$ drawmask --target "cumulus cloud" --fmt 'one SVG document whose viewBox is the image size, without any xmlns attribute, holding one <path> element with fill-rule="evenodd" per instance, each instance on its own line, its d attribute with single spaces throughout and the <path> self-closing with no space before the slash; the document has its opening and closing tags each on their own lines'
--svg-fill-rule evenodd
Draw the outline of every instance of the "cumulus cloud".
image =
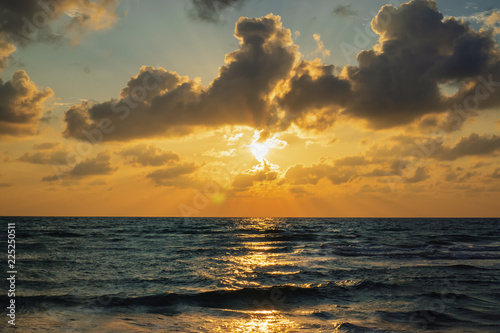
<svg viewBox="0 0 500 333">
<path fill-rule="evenodd" d="M 139 144 L 134 146 L 123 149 L 120 153 L 124 158 L 125 156 L 126 163 L 136 166 L 161 166 L 167 164 L 171 164 L 176 162 L 180 159 L 179 155 L 171 151 L 165 151 L 158 147 L 153 144 L 149 145 L 145 144 Z"/>
<path fill-rule="evenodd" d="M 211 129 L 227 125 L 241 125 L 273 131 L 284 130 L 293 124 L 300 128 L 317 131 L 328 129 L 340 117 L 364 121 L 370 128 L 383 129 L 410 124 L 415 121 L 442 114 L 454 108 L 457 114 L 465 112 L 472 116 L 479 110 L 500 106 L 500 52 L 491 30 L 474 31 L 467 22 L 451 17 L 445 19 L 433 0 L 414 0 L 397 7 L 385 5 L 371 22 L 372 29 L 378 36 L 378 44 L 371 49 L 361 51 L 357 56 L 358 65 L 340 68 L 322 63 L 319 59 L 312 61 L 300 60 L 300 55 L 288 29 L 283 28 L 280 17 L 270 14 L 260 18 L 240 18 L 236 24 L 234 36 L 240 40 L 239 49 L 226 55 L 225 64 L 207 88 L 197 81 L 162 68 L 144 67 L 131 79 L 118 98 L 92 105 L 87 102 L 72 106 L 65 114 L 65 136 L 97 143 L 103 141 L 125 141 L 146 137 L 187 135 L 197 128 Z M 199 1 L 215 8 L 231 5 L 232 1 Z M 454 95 L 445 94 L 441 88 L 448 83 L 459 87 Z M 441 125 L 436 119 L 428 118 L 423 125 L 428 128 Z M 450 126 L 449 131 L 456 130 L 461 126 Z"/>
<path fill-rule="evenodd" d="M 269 105 L 268 96 L 280 81 L 286 78 L 298 56 L 298 51 L 292 40 L 290 31 L 283 28 L 279 16 L 270 14 L 261 18 L 240 18 L 236 25 L 235 35 L 240 41 L 240 48 L 226 55 L 225 65 L 220 68 L 219 75 L 208 87 L 202 87 L 198 82 L 161 68 L 143 67 L 138 75 L 132 78 L 120 94 L 120 99 L 92 105 L 86 102 L 72 107 L 65 114 L 66 129 L 65 136 L 91 141 L 96 137 L 106 140 L 116 140 L 125 141 L 140 137 L 183 135 L 190 133 L 194 127 L 212 128 L 227 125 L 246 125 L 256 127 L 266 127 L 273 119 L 275 110 Z M 100 130 L 103 121 L 113 123 L 110 130 L 95 134 Z"/>
<path fill-rule="evenodd" d="M 498 47 L 490 31 L 474 31 L 467 22 L 460 21 L 452 17 L 445 19 L 438 10 L 436 2 L 429 0 L 415 0 L 397 7 L 389 5 L 383 7 L 371 23 L 372 28 L 379 36 L 379 43 L 373 49 L 360 51 L 357 57 L 359 66 L 346 66 L 339 76 L 332 71 L 319 71 L 320 66 L 309 64 L 307 71 L 298 71 L 292 79 L 291 89 L 283 98 L 283 106 L 289 110 L 311 108 L 318 110 L 332 108 L 342 112 L 347 116 L 366 121 L 367 125 L 376 129 L 388 128 L 408 124 L 427 114 L 442 113 L 451 109 L 454 104 L 464 102 L 468 96 L 474 97 L 478 86 L 482 86 L 481 101 L 475 108 L 481 109 L 500 105 L 500 94 L 495 83 L 488 85 L 486 89 L 496 88 L 496 90 L 485 91 L 484 79 L 492 77 L 491 81 L 500 81 L 500 67 Z M 459 83 L 460 90 L 454 96 L 446 96 L 440 89 L 440 84 L 449 82 Z M 308 96 L 308 92 L 313 92 L 318 98 L 302 98 L 293 96 Z M 478 81 L 477 77 L 483 75 L 483 81 Z"/>
<path fill-rule="evenodd" d="M 217 22 L 220 20 L 222 12 L 242 5 L 247 0 L 191 0 L 192 6 L 193 6 L 190 12 L 191 16 L 198 19 L 211 22 Z"/>
<path fill-rule="evenodd" d="M 148 174 L 146 177 L 154 182 L 156 186 L 169 186 L 184 187 L 193 184 L 193 180 L 188 176 L 200 168 L 196 164 L 192 163 L 182 163 L 177 165 L 164 168 L 156 170 Z"/>
<path fill-rule="evenodd" d="M 22 1 L 3 1 L 0 13 L 0 72 L 6 65 L 6 60 L 17 48 L 13 45 L 23 46 L 33 42 L 52 42 L 60 39 L 65 34 L 69 36 L 71 43 L 77 43 L 81 35 L 90 31 L 106 29 L 114 25 L 118 18 L 115 11 L 119 0 L 98 0 L 94 1 L 84 0 L 24 0 Z M 52 23 L 58 21 L 65 15 L 70 17 L 69 21 L 61 30 L 54 33 L 52 29 Z"/>
<path fill-rule="evenodd" d="M 335 15 L 340 16 L 344 16 L 351 17 L 356 15 L 357 13 L 357 11 L 352 9 L 351 6 L 351 4 L 347 5 L 339 5 L 333 9 L 332 14 Z"/>
<path fill-rule="evenodd" d="M 53 95 L 53 91 L 49 88 L 42 90 L 35 85 L 24 71 L 20 70 L 15 72 L 11 80 L 4 83 L 0 77 L 0 136 L 5 135 L 25 135 L 34 134 L 44 110 L 44 102 Z"/>
</svg>

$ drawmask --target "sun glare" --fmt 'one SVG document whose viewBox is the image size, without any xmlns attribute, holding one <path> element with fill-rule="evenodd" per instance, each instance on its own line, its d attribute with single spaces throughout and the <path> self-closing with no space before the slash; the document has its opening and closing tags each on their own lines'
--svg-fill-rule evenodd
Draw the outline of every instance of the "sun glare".
<svg viewBox="0 0 500 333">
<path fill-rule="evenodd" d="M 255 158 L 261 163 L 267 162 L 266 158 L 265 158 L 271 148 L 282 149 L 288 144 L 284 141 L 278 139 L 277 133 L 270 138 L 265 139 L 268 134 L 264 130 L 258 131 L 257 129 L 254 133 L 253 140 L 251 144 L 246 146 L 250 149 Z"/>
</svg>

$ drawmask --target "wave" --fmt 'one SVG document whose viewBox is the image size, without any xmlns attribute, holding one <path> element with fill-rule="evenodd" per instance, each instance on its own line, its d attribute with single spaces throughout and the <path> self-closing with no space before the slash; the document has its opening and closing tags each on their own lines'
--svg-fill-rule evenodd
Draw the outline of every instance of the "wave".
<svg viewBox="0 0 500 333">
<path fill-rule="evenodd" d="M 218 290 L 195 293 L 166 293 L 135 297 L 111 294 L 107 295 L 79 296 L 70 294 L 54 296 L 17 296 L 16 300 L 22 309 L 52 306 L 74 306 L 110 308 L 123 308 L 146 307 L 150 308 L 175 306 L 180 304 L 210 308 L 250 309 L 254 308 L 292 306 L 336 300 L 339 302 L 348 301 L 352 298 L 352 292 L 386 288 L 392 290 L 399 286 L 368 281 L 352 281 L 348 283 L 333 282 L 298 286 L 290 285 L 280 285 L 269 287 L 246 288 L 230 290 Z M 9 302 L 3 294 L 0 298 L 1 303 Z"/>
</svg>

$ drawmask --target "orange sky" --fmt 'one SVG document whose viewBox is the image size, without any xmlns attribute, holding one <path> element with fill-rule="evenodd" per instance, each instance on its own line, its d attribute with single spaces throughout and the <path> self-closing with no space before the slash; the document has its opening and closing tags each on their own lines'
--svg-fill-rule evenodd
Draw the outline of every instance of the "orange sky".
<svg viewBox="0 0 500 333">
<path fill-rule="evenodd" d="M 87 52 L 88 62 L 97 67 L 98 45 L 110 35 L 130 33 L 128 17 L 141 14 L 117 1 L 107 6 L 98 1 L 94 8 L 79 8 L 94 19 L 68 31 L 62 49 L 34 38 L 24 48 L 5 37 L 23 29 L 12 27 L 0 31 L 1 88 L 0 94 L 0 215 L 177 216 L 236 216 L 425 217 L 498 216 L 500 193 L 500 115 L 500 62 L 498 14 L 442 16 L 438 1 L 412 1 L 399 7 L 377 7 L 371 18 L 371 44 L 356 48 L 357 36 L 340 35 L 334 45 L 319 26 L 306 46 L 300 44 L 303 32 L 287 25 L 286 12 L 254 16 L 252 3 L 230 14 L 238 16 L 230 23 L 193 22 L 187 36 L 204 27 L 235 34 L 210 43 L 223 45 L 225 56 L 216 63 L 204 62 L 208 70 L 198 77 L 170 69 L 167 63 L 144 63 L 134 70 L 116 68 L 92 70 L 83 64 L 70 65 L 81 74 L 70 77 L 55 69 L 52 74 L 40 75 L 52 52 Z M 320 19 L 366 29 L 356 18 L 331 13 Z M 75 4 L 67 0 L 48 24 L 56 28 L 68 20 L 63 11 Z M 355 48 L 355 52 L 340 66 L 333 61 Z M 436 25 L 430 30 L 421 24 L 427 17 Z M 130 79 L 114 82 L 113 71 Z M 106 92 L 96 88 L 101 81 L 108 82 Z M 33 8 L 32 12 L 10 14 L 30 16 L 41 9 Z M 22 63 L 38 52 L 40 59 Z M 61 81 L 66 82 L 64 88 L 51 88 Z M 182 22 L 192 20 L 188 15 L 176 19 Z M 104 94 L 98 101 L 89 97 Z M 303 30 L 312 29 L 303 21 Z M 146 57 L 142 51 L 134 58 Z"/>
</svg>

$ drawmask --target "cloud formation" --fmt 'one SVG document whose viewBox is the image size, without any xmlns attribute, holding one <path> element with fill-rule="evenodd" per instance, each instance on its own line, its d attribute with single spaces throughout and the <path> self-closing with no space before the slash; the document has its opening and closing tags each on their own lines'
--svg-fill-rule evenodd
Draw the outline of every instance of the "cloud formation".
<svg viewBox="0 0 500 333">
<path fill-rule="evenodd" d="M 333 9 L 332 13 L 333 15 L 342 16 L 348 16 L 346 17 L 355 16 L 357 13 L 357 11 L 352 9 L 351 6 L 351 4 L 347 5 L 339 5 Z"/>
<path fill-rule="evenodd" d="M 156 170 L 148 174 L 146 178 L 150 179 L 154 182 L 156 186 L 168 186 L 185 187 L 193 184 L 193 180 L 188 176 L 200 168 L 196 164 L 192 163 L 181 163 L 176 165 Z"/>
<path fill-rule="evenodd" d="M 216 22 L 220 21 L 221 16 L 222 12 L 242 5 L 247 0 L 191 0 L 193 7 L 190 12 L 191 16 L 198 19 L 210 22 Z"/>
<path fill-rule="evenodd" d="M 33 83 L 25 72 L 21 70 L 14 73 L 12 79 L 4 83 L 0 77 L 0 136 L 5 135 L 23 135 L 34 134 L 44 110 L 44 102 L 53 95 L 53 91 L 49 88 L 41 90 Z"/>
<path fill-rule="evenodd" d="M 180 158 L 179 155 L 171 151 L 165 151 L 158 147 L 153 144 L 149 145 L 145 144 L 139 144 L 132 147 L 127 148 L 123 149 L 120 153 L 125 159 L 127 163 L 136 166 L 160 166 L 177 162 Z"/>
<path fill-rule="evenodd" d="M 53 181 L 58 181 L 64 179 L 75 179 L 84 178 L 92 176 L 105 175 L 109 175 L 115 172 L 117 168 L 112 166 L 111 161 L 111 154 L 107 152 L 102 152 L 93 157 L 89 157 L 78 163 L 68 170 L 49 176 L 43 177 L 42 181 L 52 182 Z M 57 161 L 53 161 L 57 167 Z"/>
<path fill-rule="evenodd" d="M 340 75 L 336 75 L 327 65 L 305 63 L 301 65 L 305 70 L 297 71 L 293 78 L 290 91 L 284 96 L 282 104 L 287 111 L 310 109 L 321 110 L 329 107 L 352 118 L 364 120 L 368 126 L 377 129 L 406 125 L 427 114 L 442 113 L 451 109 L 454 104 L 465 102 L 479 94 L 480 104 L 473 100 L 474 106 L 465 105 L 466 108 L 482 109 L 500 105 L 500 94 L 498 81 L 500 81 L 500 57 L 497 45 L 490 31 L 474 31 L 468 23 L 451 18 L 445 19 L 438 10 L 435 2 L 430 0 L 414 0 L 397 8 L 389 5 L 383 7 L 371 23 L 372 28 L 379 36 L 379 43 L 373 49 L 361 51 L 357 56 L 359 66 L 346 66 Z M 440 90 L 440 85 L 449 82 L 459 83 L 459 90 L 454 96 L 447 96 Z M 312 91 L 317 98 L 307 98 Z M 494 83 L 484 84 L 487 78 Z M 477 80 L 478 76 L 482 76 L 483 80 Z"/>
<path fill-rule="evenodd" d="M 479 135 L 475 133 L 471 133 L 468 137 L 463 137 L 453 146 L 446 146 L 438 144 L 436 147 L 436 152 L 430 156 L 440 160 L 453 161 L 459 158 L 469 156 L 473 156 L 490 155 L 495 152 L 500 151 L 500 136 L 494 135 Z"/>
<path fill-rule="evenodd" d="M 298 164 L 289 168 L 285 174 L 285 179 L 290 183 L 294 185 L 305 185 L 310 184 L 315 185 L 322 179 L 328 179 L 333 185 L 337 185 L 353 181 L 358 175 L 356 170 L 352 168 L 338 168 L 333 165 L 321 163 L 319 164 L 314 164 L 310 167 L 306 167 L 301 164 Z"/>
<path fill-rule="evenodd" d="M 240 48 L 226 55 L 225 65 L 219 69 L 219 74 L 206 89 L 195 81 L 161 68 L 143 67 L 137 76 L 133 77 L 122 91 L 119 99 L 93 105 L 84 103 L 71 107 L 65 114 L 66 127 L 64 136 L 93 141 L 97 139 L 123 141 L 144 137 L 183 135 L 192 132 L 194 127 L 214 128 L 225 125 L 245 125 L 262 128 L 268 126 L 276 118 L 275 110 L 269 103 L 269 96 L 279 82 L 287 77 L 298 55 L 298 51 L 292 40 L 290 31 L 283 28 L 279 16 L 270 14 L 259 19 L 241 18 L 236 24 L 235 35 L 240 41 Z M 110 124 L 106 130 L 102 130 L 103 122 Z"/>
<path fill-rule="evenodd" d="M 138 138 L 162 136 L 182 136 L 193 132 L 195 128 L 211 129 L 226 125 L 243 125 L 280 132 L 293 124 L 300 128 L 318 131 L 327 129 L 340 117 L 361 120 L 370 128 L 383 129 L 406 125 L 424 118 L 454 110 L 446 120 L 450 131 L 459 129 L 463 121 L 456 125 L 453 118 L 459 114 L 463 119 L 475 115 L 478 110 L 500 106 L 500 53 L 492 32 L 487 30 L 474 31 L 467 22 L 450 17 L 445 19 L 433 0 L 414 0 L 398 7 L 385 5 L 370 23 L 380 42 L 370 50 L 362 50 L 357 56 L 358 65 L 340 68 L 322 63 L 319 59 L 312 61 L 300 60 L 300 55 L 289 30 L 282 27 L 281 18 L 272 14 L 259 18 L 240 18 L 236 24 L 234 36 L 240 41 L 239 49 L 226 55 L 224 66 L 220 68 L 219 75 L 206 88 L 196 81 L 161 68 L 143 67 L 122 91 L 119 98 L 92 105 L 86 102 L 72 107 L 65 114 L 65 136 L 97 143 L 103 141 L 126 141 Z M 441 87 L 447 84 L 452 84 L 459 88 L 453 95 L 446 94 Z M 424 127 L 446 127 L 435 119 L 428 118 Z M 212 6 L 218 6 L 215 2 L 207 1 Z"/>
<path fill-rule="evenodd" d="M 34 153 L 26 153 L 19 157 L 18 160 L 24 162 L 34 164 L 49 165 L 53 164 L 64 165 L 68 163 L 68 155 L 69 157 L 68 151 L 62 149 L 56 150 L 42 149 Z"/>
<path fill-rule="evenodd" d="M 4 1 L 1 6 L 0 15 L 0 72 L 6 65 L 7 58 L 17 49 L 14 45 L 23 46 L 33 42 L 51 42 L 59 40 L 62 35 L 67 35 L 72 44 L 76 44 L 82 34 L 90 31 L 106 29 L 114 25 L 118 18 L 115 11 L 119 0 L 98 0 L 94 1 L 86 0 L 24 0 L 22 1 Z M 57 33 L 52 32 L 52 23 L 58 21 L 65 15 L 70 17 L 69 22 Z"/>
</svg>

